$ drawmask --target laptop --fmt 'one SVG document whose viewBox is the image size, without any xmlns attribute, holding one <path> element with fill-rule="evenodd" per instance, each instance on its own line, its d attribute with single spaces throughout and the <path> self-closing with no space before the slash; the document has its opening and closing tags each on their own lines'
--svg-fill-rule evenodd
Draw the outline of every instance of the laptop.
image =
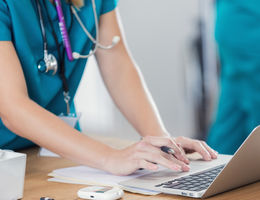
<svg viewBox="0 0 260 200">
<path fill-rule="evenodd" d="M 219 155 L 218 159 L 210 161 L 192 160 L 190 163 L 191 170 L 188 172 L 175 172 L 168 169 L 163 169 L 135 178 L 119 183 L 121 185 L 127 187 L 132 187 L 146 189 L 168 194 L 171 194 L 185 196 L 196 198 L 206 198 L 232 189 L 255 182 L 260 181 L 260 126 L 255 128 L 233 156 L 227 155 Z"/>
</svg>

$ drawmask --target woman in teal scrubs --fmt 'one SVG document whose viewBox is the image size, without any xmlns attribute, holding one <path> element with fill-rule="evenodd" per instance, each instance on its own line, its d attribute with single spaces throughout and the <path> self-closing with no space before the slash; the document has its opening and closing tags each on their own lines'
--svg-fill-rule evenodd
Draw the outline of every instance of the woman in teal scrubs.
<svg viewBox="0 0 260 200">
<path fill-rule="evenodd" d="M 217 0 L 216 38 L 218 45 L 221 64 L 221 68 L 220 97 L 215 122 L 212 127 L 207 140 L 210 146 L 214 148 L 221 153 L 233 154 L 246 138 L 253 128 L 260 124 L 260 75 L 260 8 L 260 0 Z"/>
<path fill-rule="evenodd" d="M 70 103 L 71 113 L 75 113 L 74 106 L 72 101 L 79 83 L 86 64 L 86 59 L 81 59 L 69 61 L 66 54 L 61 57 L 58 51 L 65 51 L 60 32 L 57 12 L 52 0 L 29 0 L 1 0 L 0 5 L 0 114 L 1 119 L 0 132 L 0 148 L 18 149 L 30 146 L 34 144 L 45 147 L 62 156 L 83 164 L 116 174 L 127 175 L 140 168 L 145 168 L 151 170 L 157 170 L 157 163 L 174 170 L 180 169 L 185 171 L 189 170 L 188 161 L 182 150 L 190 150 L 199 152 L 206 161 L 216 158 L 217 154 L 204 142 L 183 137 L 171 138 L 166 130 L 142 80 L 140 72 L 132 59 L 129 55 L 123 39 L 113 48 L 109 50 L 99 49 L 95 54 L 105 83 L 114 101 L 129 121 L 144 139 L 124 149 L 118 150 L 92 139 L 68 125 L 57 116 L 66 112 L 67 108 L 64 101 L 62 80 L 65 76 L 71 98 Z M 109 45 L 114 36 L 123 37 L 118 22 L 119 17 L 116 10 L 117 0 L 95 0 L 99 26 L 99 40 L 101 44 Z M 94 44 L 85 34 L 70 11 L 70 4 L 63 0 L 61 2 L 66 24 L 69 34 L 72 50 L 84 54 L 88 54 Z M 96 34 L 92 4 L 90 0 L 75 0 L 71 2 L 81 7 L 78 13 L 83 23 L 93 36 Z M 58 73 L 53 76 L 49 73 L 42 73 L 38 68 L 38 63 L 43 61 L 44 43 L 46 38 L 48 52 L 53 54 L 58 60 L 59 66 Z M 167 146 L 175 150 L 175 157 L 160 151 L 160 146 Z M 61 77 L 63 65 L 66 73 Z M 42 31 L 41 22 L 43 22 L 44 32 Z M 56 34 L 56 39 L 52 34 Z"/>
</svg>

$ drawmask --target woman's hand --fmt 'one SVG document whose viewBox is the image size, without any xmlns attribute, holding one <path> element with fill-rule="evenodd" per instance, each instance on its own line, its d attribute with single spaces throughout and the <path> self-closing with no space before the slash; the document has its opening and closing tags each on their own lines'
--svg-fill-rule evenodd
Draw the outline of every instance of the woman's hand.
<svg viewBox="0 0 260 200">
<path fill-rule="evenodd" d="M 209 147 L 204 141 L 196 140 L 184 137 L 181 136 L 174 139 L 177 144 L 186 152 L 184 153 L 189 153 L 198 152 L 203 158 L 203 159 L 208 161 L 217 158 L 218 153 Z"/>
<path fill-rule="evenodd" d="M 189 171 L 188 160 L 180 147 L 176 143 L 174 140 L 168 137 L 160 137 L 146 136 L 140 141 L 124 149 L 120 150 L 113 150 L 109 155 L 107 159 L 105 170 L 106 170 L 113 174 L 120 175 L 126 175 L 130 174 L 134 172 L 140 168 L 142 168 L 153 171 L 158 169 L 158 164 L 173 170 L 177 171 L 181 170 L 182 171 Z M 162 146 L 166 146 L 172 148 L 175 152 L 176 159 L 173 155 L 162 152 L 160 148 Z"/>
</svg>

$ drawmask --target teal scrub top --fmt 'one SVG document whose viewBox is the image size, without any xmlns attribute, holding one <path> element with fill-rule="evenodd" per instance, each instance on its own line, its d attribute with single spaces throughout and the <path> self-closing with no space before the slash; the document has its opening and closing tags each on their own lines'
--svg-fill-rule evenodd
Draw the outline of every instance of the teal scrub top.
<svg viewBox="0 0 260 200">
<path fill-rule="evenodd" d="M 259 125 L 260 121 L 260 115 L 259 111 L 260 105 L 260 97 L 259 93 L 260 89 L 260 17 L 260 0 L 217 0 L 216 3 L 216 28 L 215 33 L 218 46 L 221 64 L 220 90 L 220 94 L 216 118 L 208 136 L 207 141 L 210 146 L 221 153 L 232 154 L 236 151 L 255 126 Z"/>
<path fill-rule="evenodd" d="M 36 0 L 0 0 L 0 41 L 12 41 L 14 45 L 22 67 L 28 91 L 29 97 L 38 104 L 53 113 L 57 115 L 61 113 L 66 113 L 66 105 L 63 98 L 62 84 L 57 72 L 55 76 L 39 72 L 37 66 L 40 60 L 43 59 L 43 40 L 36 4 Z M 69 6 L 65 0 L 61 0 L 66 23 L 71 43 L 72 50 L 84 54 L 88 54 L 92 48 L 93 44 L 83 31 L 74 17 L 71 16 Z M 51 33 L 51 27 L 48 21 L 47 12 L 48 12 L 53 23 L 61 51 L 63 48 L 63 44 L 58 22 L 58 17 L 55 6 L 48 0 L 47 1 L 47 11 L 45 10 L 43 0 L 39 0 L 42 8 L 43 17 L 48 45 L 48 51 L 56 56 L 58 60 L 58 56 L 55 41 Z M 65 75 L 68 81 L 70 96 L 73 98 L 77 89 L 86 64 L 87 59 L 80 59 L 70 62 L 65 54 L 64 63 L 66 71 Z M 32 145 L 33 143 L 25 139 L 18 136 L 7 129 L 0 119 L 0 148 L 18 149 Z M 85 4 L 78 13 L 85 26 L 94 37 L 96 31 L 94 21 L 93 8 L 90 0 L 85 0 Z M 118 0 L 95 0 L 98 17 L 103 14 L 113 10 L 116 6 Z M 72 102 L 71 106 L 74 111 L 74 106 Z"/>
<path fill-rule="evenodd" d="M 252 57 L 259 57 L 260 49 L 260 24 L 259 26 L 260 18 L 260 0 L 216 0 L 216 25 L 215 34 L 218 45 L 220 49 L 220 53 L 229 54 L 232 56 L 248 57 L 249 60 L 251 56 Z M 240 65 L 236 65 L 234 70 L 229 68 L 230 71 L 228 73 L 242 72 L 255 70 L 247 68 L 242 70 Z"/>
</svg>

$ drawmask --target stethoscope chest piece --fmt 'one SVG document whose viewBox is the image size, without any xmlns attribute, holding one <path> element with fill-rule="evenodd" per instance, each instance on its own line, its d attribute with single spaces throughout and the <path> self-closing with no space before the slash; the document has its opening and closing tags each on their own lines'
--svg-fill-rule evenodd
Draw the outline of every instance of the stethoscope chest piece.
<svg viewBox="0 0 260 200">
<path fill-rule="evenodd" d="M 58 69 L 58 63 L 56 57 L 52 54 L 47 53 L 49 52 L 45 52 L 44 55 L 44 59 L 39 62 L 38 66 L 38 70 L 43 73 L 48 73 L 49 71 L 53 71 L 52 74 L 53 75 L 55 75 Z"/>
</svg>

